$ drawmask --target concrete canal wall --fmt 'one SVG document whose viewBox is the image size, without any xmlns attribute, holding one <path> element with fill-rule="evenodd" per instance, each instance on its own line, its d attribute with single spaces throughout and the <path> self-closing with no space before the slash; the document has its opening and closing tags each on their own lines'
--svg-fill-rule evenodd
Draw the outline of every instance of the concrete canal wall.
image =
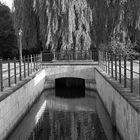
<svg viewBox="0 0 140 140">
<path fill-rule="evenodd" d="M 120 84 L 109 77 L 99 69 L 95 69 L 95 74 L 96 84 L 97 90 L 112 120 L 112 122 L 119 132 L 124 140 L 140 140 L 140 115 L 139 111 L 140 104 L 140 100 L 131 93 L 130 92 L 128 89 L 124 89 Z"/>
<path fill-rule="evenodd" d="M 31 76 L 23 81 L 22 81 L 14 87 L 12 87 L 1 93 L 0 98 L 0 140 L 4 139 L 9 133 L 15 127 L 19 121 L 27 111 L 29 107 L 31 107 L 32 104 L 41 93 L 42 92 L 44 88 L 45 76 L 45 70 L 41 70 L 33 76 Z"/>
</svg>

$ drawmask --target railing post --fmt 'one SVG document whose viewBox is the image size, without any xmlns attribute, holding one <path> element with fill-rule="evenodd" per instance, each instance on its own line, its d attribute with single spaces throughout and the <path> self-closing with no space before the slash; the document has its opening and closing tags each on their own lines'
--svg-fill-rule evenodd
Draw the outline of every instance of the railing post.
<svg viewBox="0 0 140 140">
<path fill-rule="evenodd" d="M 37 59 L 36 57 L 37 65 L 37 71 L 39 69 L 38 62 L 39 64 L 38 59 L 38 53 L 37 55 Z"/>
<path fill-rule="evenodd" d="M 101 62 L 102 68 L 104 71 L 104 52 L 102 50 L 101 55 Z"/>
<path fill-rule="evenodd" d="M 126 77 L 126 73 L 127 75 L 126 70 L 126 56 L 124 56 L 124 85 L 125 89 L 127 86 L 127 82 L 126 79 L 127 81 Z"/>
<path fill-rule="evenodd" d="M 100 51 L 98 51 L 98 57 L 99 55 L 98 59 L 98 63 L 100 67 Z"/>
<path fill-rule="evenodd" d="M 33 55 L 34 67 L 34 72 L 36 70 L 35 65 L 35 54 Z"/>
<path fill-rule="evenodd" d="M 24 55 L 24 61 L 23 59 L 24 63 L 24 78 L 26 78 L 26 59 Z"/>
<path fill-rule="evenodd" d="M 108 73 L 110 76 L 110 54 L 108 52 L 107 56 L 108 54 Z"/>
<path fill-rule="evenodd" d="M 56 60 L 56 53 L 54 49 L 54 56 L 53 60 Z"/>
<path fill-rule="evenodd" d="M 10 59 L 8 57 L 8 84 L 9 88 L 11 86 L 11 82 L 10 69 Z"/>
<path fill-rule="evenodd" d="M 140 98 L 140 55 L 139 57 L 139 100 Z"/>
<path fill-rule="evenodd" d="M 94 54 L 93 50 L 91 50 L 92 56 L 92 60 L 95 61 L 95 59 L 93 59 L 97 57 L 96 56 L 94 57 Z M 96 52 L 95 54 L 96 55 Z"/>
<path fill-rule="evenodd" d="M 92 60 L 92 53 L 90 49 L 89 48 L 90 60 Z"/>
<path fill-rule="evenodd" d="M 36 53 L 36 70 L 38 70 L 38 57 Z"/>
<path fill-rule="evenodd" d="M 113 54 L 111 52 L 111 75 L 113 78 Z"/>
<path fill-rule="evenodd" d="M 39 55 L 39 61 L 40 65 L 39 63 L 40 66 L 40 70 L 41 68 L 41 52 Z"/>
<path fill-rule="evenodd" d="M 31 75 L 32 73 L 32 55 L 30 56 L 31 66 Z"/>
<path fill-rule="evenodd" d="M 22 80 L 22 73 L 21 66 L 21 62 L 22 62 L 20 58 L 19 65 L 19 69 L 20 81 Z"/>
<path fill-rule="evenodd" d="M 29 56 L 28 54 L 27 59 L 28 71 L 28 77 L 30 75 L 29 64 Z"/>
<path fill-rule="evenodd" d="M 108 66 L 107 62 L 108 62 L 107 58 L 108 60 L 107 53 L 107 52 L 105 52 L 105 57 L 106 65 L 105 63 L 106 67 L 106 74 L 108 70 L 107 71 Z"/>
<path fill-rule="evenodd" d="M 14 83 L 16 84 L 17 83 L 16 70 L 16 57 L 14 57 Z"/>
<path fill-rule="evenodd" d="M 35 72 L 37 69 L 36 58 L 36 54 L 35 53 L 34 58 L 35 68 Z"/>
<path fill-rule="evenodd" d="M 104 51 L 102 57 L 103 55 L 103 69 L 105 72 L 105 63 L 104 65 L 105 59 L 105 54 Z"/>
<path fill-rule="evenodd" d="M 1 89 L 0 90 L 3 91 L 3 71 L 2 68 L 3 70 L 2 63 L 2 59 L 0 59 L 0 83 Z"/>
<path fill-rule="evenodd" d="M 104 71 L 104 61 L 103 50 L 101 53 L 101 66 Z"/>
<path fill-rule="evenodd" d="M 40 54 L 40 60 L 41 70 L 42 68 L 42 51 Z"/>
<path fill-rule="evenodd" d="M 117 56 L 115 54 L 115 80 L 117 80 Z"/>
<path fill-rule="evenodd" d="M 130 63 L 130 77 L 131 81 L 130 79 L 131 85 L 131 87 L 130 85 L 131 89 L 131 94 L 133 91 L 133 58 L 131 56 Z"/>
<path fill-rule="evenodd" d="M 121 54 L 119 57 L 119 81 L 121 84 Z"/>
</svg>

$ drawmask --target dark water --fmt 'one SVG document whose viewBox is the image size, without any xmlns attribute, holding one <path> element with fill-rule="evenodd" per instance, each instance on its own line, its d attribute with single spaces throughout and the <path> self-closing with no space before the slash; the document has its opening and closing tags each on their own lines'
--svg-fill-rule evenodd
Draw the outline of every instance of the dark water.
<svg viewBox="0 0 140 140">
<path fill-rule="evenodd" d="M 110 121 L 106 115 L 104 110 L 102 106 L 102 103 L 95 92 L 86 90 L 87 95 L 92 93 L 93 97 L 89 96 L 83 97 L 85 98 L 70 99 L 55 97 L 55 90 L 48 90 L 44 92 L 40 98 L 35 104 L 30 111 L 19 125 L 14 131 L 8 139 L 9 140 L 120 140 L 119 136 L 117 134 L 113 129 Z"/>
</svg>

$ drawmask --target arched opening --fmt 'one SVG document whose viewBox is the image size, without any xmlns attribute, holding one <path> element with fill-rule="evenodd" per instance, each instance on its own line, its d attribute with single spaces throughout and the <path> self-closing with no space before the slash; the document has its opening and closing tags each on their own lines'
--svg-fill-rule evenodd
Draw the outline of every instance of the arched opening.
<svg viewBox="0 0 140 140">
<path fill-rule="evenodd" d="M 84 97 L 85 95 L 85 80 L 80 78 L 64 77 L 66 78 L 61 78 L 55 79 L 55 92 L 56 96 L 67 98 L 73 98 Z"/>
</svg>

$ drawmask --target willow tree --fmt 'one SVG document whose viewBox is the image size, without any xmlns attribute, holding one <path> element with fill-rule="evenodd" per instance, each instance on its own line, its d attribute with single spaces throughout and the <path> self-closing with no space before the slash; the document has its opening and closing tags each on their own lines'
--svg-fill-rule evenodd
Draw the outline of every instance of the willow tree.
<svg viewBox="0 0 140 140">
<path fill-rule="evenodd" d="M 97 15 L 97 18 L 96 33 L 98 45 L 102 43 L 105 44 L 106 44 L 111 47 L 112 50 L 116 51 L 120 50 L 119 52 L 125 52 L 133 50 L 130 48 L 137 48 L 137 50 L 139 49 L 138 45 L 140 42 L 139 22 L 140 10 L 140 1 L 138 0 L 133 0 L 135 1 L 129 0 L 96 0 L 96 4 L 97 3 L 95 7 Z"/>
<path fill-rule="evenodd" d="M 41 47 L 41 43 L 39 35 L 39 25 L 38 18 L 33 8 L 33 0 L 14 0 L 14 16 L 15 26 L 17 37 L 20 29 L 22 30 L 22 43 L 23 49 L 27 54 L 28 52 L 32 53 L 42 49 Z"/>
<path fill-rule="evenodd" d="M 23 32 L 23 38 L 25 46 L 26 47 L 30 48 L 28 47 L 32 46 L 33 42 L 37 42 L 34 40 L 40 39 L 44 48 L 49 49 L 56 49 L 54 50 L 66 49 L 71 50 L 69 49 L 79 50 L 77 49 L 84 50 L 89 49 L 91 45 L 92 41 L 90 35 L 90 28 L 92 25 L 92 10 L 90 6 L 86 0 L 40 0 L 42 1 L 34 0 L 15 0 L 15 17 L 16 27 L 18 28 L 22 28 Z"/>
<path fill-rule="evenodd" d="M 62 49 L 73 50 L 86 50 L 95 47 L 102 46 L 110 46 L 106 48 L 110 48 L 115 51 L 119 50 L 124 52 L 128 50 L 135 45 L 136 48 L 139 49 L 140 39 L 140 1 L 138 0 L 76 0 L 15 0 L 15 12 L 16 22 L 17 28 L 22 28 L 23 32 L 23 36 L 24 44 L 25 48 L 31 48 L 37 45 L 40 40 L 43 48 L 50 49 L 58 50 Z"/>
</svg>

